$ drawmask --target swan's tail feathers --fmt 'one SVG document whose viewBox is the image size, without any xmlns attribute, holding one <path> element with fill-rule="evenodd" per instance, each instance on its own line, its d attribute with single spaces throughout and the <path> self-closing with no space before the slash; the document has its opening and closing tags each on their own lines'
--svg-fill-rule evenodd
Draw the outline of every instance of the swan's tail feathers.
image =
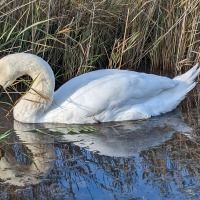
<svg viewBox="0 0 200 200">
<path fill-rule="evenodd" d="M 177 105 L 181 102 L 192 89 L 196 86 L 197 82 L 194 82 L 190 84 L 189 85 L 185 90 L 183 88 L 182 95 L 180 92 L 180 96 L 178 100 L 177 98 Z"/>
<path fill-rule="evenodd" d="M 171 108 L 173 108 L 174 109 L 186 96 L 196 85 L 197 83 L 195 80 L 200 73 L 200 71 L 199 64 L 196 64 L 195 66 L 190 69 L 190 70 L 183 74 L 174 78 L 173 80 L 176 80 L 178 82 L 177 86 L 176 86 L 170 91 L 173 92 L 173 97 L 169 100 L 171 100 Z M 167 102 L 166 103 L 167 105 Z"/>
<path fill-rule="evenodd" d="M 190 69 L 190 70 L 183 74 L 174 78 L 175 82 L 177 83 L 176 86 L 163 91 L 162 93 L 151 100 L 145 103 L 145 106 L 142 107 L 146 107 L 146 110 L 149 110 L 149 115 L 154 116 L 156 116 L 162 113 L 165 113 L 170 111 L 176 108 L 178 105 L 186 96 L 196 85 L 197 83 L 195 80 L 200 73 L 200 69 L 198 64 L 195 65 L 195 66 Z M 157 103 L 160 102 L 160 104 Z"/>
<path fill-rule="evenodd" d="M 177 99 L 177 105 L 186 97 L 187 93 L 188 93 L 196 86 L 197 82 L 195 80 L 200 73 L 200 69 L 199 64 L 196 64 L 195 66 L 190 69 L 190 70 L 183 74 L 174 78 L 175 81 L 176 79 L 179 83 L 175 89 L 174 95 L 175 93 L 176 95 L 174 96 L 180 97 L 178 98 Z"/>
<path fill-rule="evenodd" d="M 197 82 L 193 82 L 190 86 L 190 87 L 187 88 L 186 94 L 189 92 L 196 86 Z"/>
<path fill-rule="evenodd" d="M 195 66 L 190 69 L 190 70 L 183 74 L 179 76 L 177 76 L 173 79 L 176 80 L 186 82 L 189 84 L 192 84 L 196 78 L 199 74 L 200 73 L 200 69 L 199 64 L 196 64 Z"/>
</svg>

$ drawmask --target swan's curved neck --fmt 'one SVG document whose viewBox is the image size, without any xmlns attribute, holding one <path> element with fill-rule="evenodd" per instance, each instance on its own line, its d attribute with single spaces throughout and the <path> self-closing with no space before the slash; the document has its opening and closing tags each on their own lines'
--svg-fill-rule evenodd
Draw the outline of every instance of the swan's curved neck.
<svg viewBox="0 0 200 200">
<path fill-rule="evenodd" d="M 18 71 L 20 75 L 30 75 L 33 80 L 33 82 L 29 90 L 20 98 L 18 102 L 14 108 L 13 113 L 15 119 L 22 122 L 28 122 L 26 123 L 33 122 L 39 122 L 40 118 L 42 115 L 48 108 L 51 104 L 52 103 L 55 84 L 55 81 L 53 72 L 47 62 L 40 58 L 31 54 L 24 54 L 24 56 L 20 61 L 14 68 L 18 68 Z"/>
</svg>

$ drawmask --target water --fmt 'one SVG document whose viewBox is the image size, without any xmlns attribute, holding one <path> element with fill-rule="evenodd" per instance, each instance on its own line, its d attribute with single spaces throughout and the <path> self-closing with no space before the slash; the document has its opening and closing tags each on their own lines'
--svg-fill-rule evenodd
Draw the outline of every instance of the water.
<svg viewBox="0 0 200 200">
<path fill-rule="evenodd" d="M 13 121 L 12 116 L 5 117 L 8 107 L 6 106 L 1 106 L 1 116 L 0 133 L 13 128 L 11 135 L 5 139 L 0 141 L 0 199 L 48 199 L 69 200 L 73 199 L 82 200 L 106 200 L 127 199 L 131 200 L 146 199 L 154 200 L 161 199 L 199 199 L 200 193 L 200 141 L 199 124 L 200 116 L 198 87 L 179 107 L 179 109 L 161 116 L 142 121 L 98 124 L 90 126 L 80 126 L 52 125 L 48 124 L 40 125 L 35 125 L 23 124 Z"/>
</svg>

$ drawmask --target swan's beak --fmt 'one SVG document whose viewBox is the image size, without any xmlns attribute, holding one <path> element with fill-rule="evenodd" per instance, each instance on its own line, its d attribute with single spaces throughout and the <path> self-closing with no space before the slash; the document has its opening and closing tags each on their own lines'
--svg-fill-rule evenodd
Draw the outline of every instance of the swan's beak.
<svg viewBox="0 0 200 200">
<path fill-rule="evenodd" d="M 0 85 L 0 97 L 4 89 L 3 86 Z"/>
</svg>

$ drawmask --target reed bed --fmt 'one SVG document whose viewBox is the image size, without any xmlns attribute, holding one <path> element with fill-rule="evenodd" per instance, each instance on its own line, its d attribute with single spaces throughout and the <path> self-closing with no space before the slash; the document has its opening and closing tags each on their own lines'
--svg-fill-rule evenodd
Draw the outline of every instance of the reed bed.
<svg viewBox="0 0 200 200">
<path fill-rule="evenodd" d="M 161 74 L 166 70 L 171 70 L 175 73 L 186 70 L 193 64 L 199 61 L 200 55 L 200 0 L 133 0 L 57 0 L 0 0 L 0 57 L 15 52 L 30 52 L 39 55 L 49 62 L 53 69 L 56 75 L 57 83 L 68 80 L 75 76 L 95 69 L 108 68 L 118 68 L 145 71 L 157 71 Z"/>
</svg>

